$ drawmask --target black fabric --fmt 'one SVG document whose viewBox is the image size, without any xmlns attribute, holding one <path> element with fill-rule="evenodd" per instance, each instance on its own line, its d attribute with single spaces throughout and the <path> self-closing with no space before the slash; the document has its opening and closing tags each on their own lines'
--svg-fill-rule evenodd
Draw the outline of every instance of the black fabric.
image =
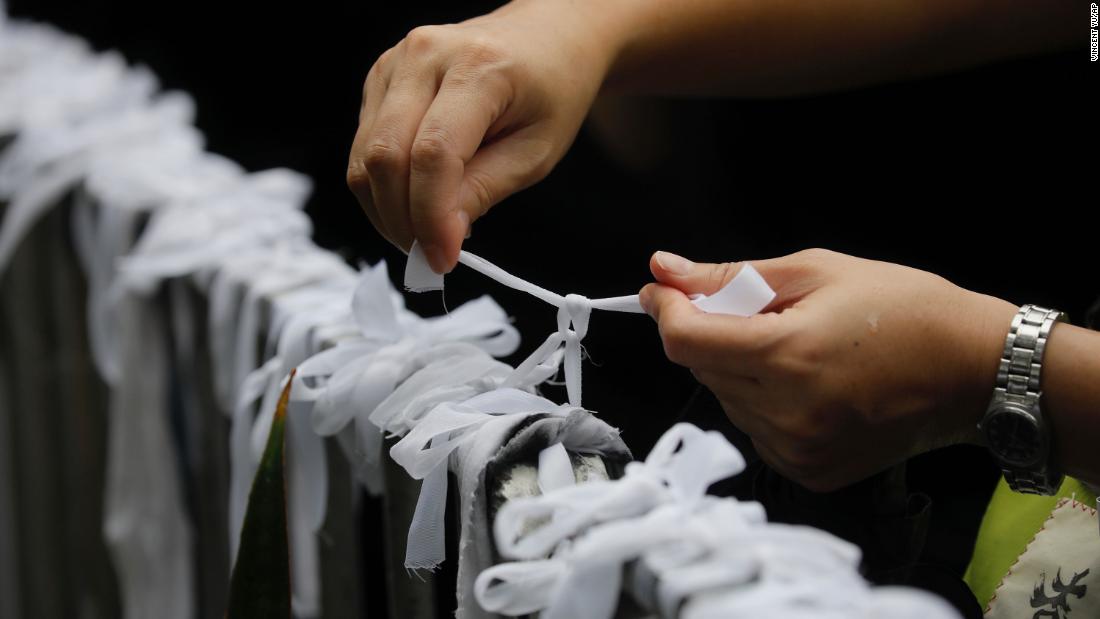
<svg viewBox="0 0 1100 619">
<path fill-rule="evenodd" d="M 503 442 L 499 450 L 486 464 L 484 478 L 486 493 L 487 522 L 494 522 L 497 513 L 505 502 L 504 485 L 515 467 L 524 465 L 538 469 L 540 451 L 560 441 L 566 425 L 537 424 L 547 418 L 546 414 L 530 415 L 517 424 Z M 609 479 L 619 479 L 624 473 L 626 464 L 632 460 L 632 455 L 625 446 L 621 449 L 610 448 L 600 455 Z M 574 452 L 568 452 L 575 471 L 580 463 L 581 455 Z M 493 552 L 498 561 L 502 560 L 493 548 Z"/>
</svg>

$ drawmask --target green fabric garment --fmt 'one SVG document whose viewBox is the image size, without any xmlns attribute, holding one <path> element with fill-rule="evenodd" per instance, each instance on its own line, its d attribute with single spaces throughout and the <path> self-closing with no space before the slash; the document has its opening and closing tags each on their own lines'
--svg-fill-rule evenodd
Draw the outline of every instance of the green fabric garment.
<svg viewBox="0 0 1100 619">
<path fill-rule="evenodd" d="M 972 558 L 964 577 L 982 608 L 986 608 L 994 592 L 1011 567 L 1042 527 L 1060 499 L 1075 496 L 1077 501 L 1093 505 L 1097 496 L 1076 479 L 1066 477 L 1055 496 L 1040 496 L 1015 493 L 1010 490 L 1005 481 L 1001 479 L 993 495 L 982 521 Z"/>
</svg>

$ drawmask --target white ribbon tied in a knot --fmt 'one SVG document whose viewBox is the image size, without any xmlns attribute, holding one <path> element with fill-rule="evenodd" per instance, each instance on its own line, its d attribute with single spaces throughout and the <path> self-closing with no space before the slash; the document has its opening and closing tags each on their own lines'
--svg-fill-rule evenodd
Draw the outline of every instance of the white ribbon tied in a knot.
<svg viewBox="0 0 1100 619">
<path fill-rule="evenodd" d="M 464 250 L 459 253 L 459 262 L 506 286 L 536 297 L 558 308 L 558 330 L 516 368 L 515 376 L 504 384 L 512 386 L 552 367 L 556 368 L 564 359 L 566 388 L 570 404 L 581 407 L 581 364 L 583 353 L 581 342 L 587 333 L 590 314 L 593 309 L 630 313 L 644 313 L 637 295 L 592 299 L 576 294 L 560 295 L 514 275 L 478 256 Z M 696 295 L 691 302 L 705 312 L 750 316 L 763 310 L 775 298 L 775 293 L 751 264 L 745 264 L 738 274 L 721 289 L 712 295 Z M 420 246 L 414 241 L 409 253 L 405 274 L 405 288 L 413 293 L 444 289 L 444 276 L 432 271 Z"/>
<path fill-rule="evenodd" d="M 592 481 L 539 496 L 514 499 L 503 506 L 494 523 L 494 533 L 498 551 L 507 558 L 532 559 L 546 556 L 563 541 L 596 523 L 643 514 L 662 503 L 678 502 L 690 504 L 704 499 L 706 489 L 715 482 L 735 475 L 744 470 L 745 462 L 740 453 L 719 432 L 705 432 L 690 424 L 679 423 L 663 435 L 644 462 L 633 462 L 627 465 L 625 477 L 616 481 Z"/>
<path fill-rule="evenodd" d="M 526 381 L 540 368 L 545 369 L 556 368 L 564 359 L 565 380 L 569 403 L 574 406 L 581 406 L 581 368 L 583 353 L 582 340 L 587 334 L 592 308 L 591 300 L 581 295 L 569 294 L 564 297 L 557 313 L 557 322 L 558 330 L 550 335 L 532 354 L 519 365 L 511 377 L 505 381 L 504 386 L 515 386 Z"/>
<path fill-rule="evenodd" d="M 511 388 L 495 388 L 491 372 L 481 386 L 484 392 L 461 401 L 447 401 L 436 404 L 419 421 L 389 452 L 393 460 L 407 471 L 412 478 L 423 480 L 408 536 L 405 565 L 408 569 L 432 569 L 445 559 L 444 520 L 446 508 L 448 460 L 463 444 L 477 439 L 479 430 L 502 417 L 516 418 L 539 414 L 565 416 L 576 408 L 566 405 L 559 405 L 529 392 Z M 463 365 L 475 365 L 471 359 Z M 466 384 L 476 390 L 472 382 Z"/>
<path fill-rule="evenodd" d="M 345 337 L 330 348 L 312 356 L 299 367 L 291 402 L 302 402 L 310 413 L 313 430 L 322 436 L 337 435 L 354 420 L 357 449 L 348 455 L 364 481 L 377 477 L 381 454 L 383 429 L 402 435 L 408 428 L 397 425 L 404 418 L 397 406 L 387 406 L 386 414 L 374 415 L 375 411 L 411 376 L 435 364 L 458 363 L 462 360 L 511 354 L 519 344 L 519 337 L 504 311 L 487 296 L 476 299 L 441 317 L 424 320 L 404 308 L 400 295 L 390 285 L 385 263 L 363 270 L 352 300 L 350 315 L 358 332 Z M 458 387 L 465 381 L 481 378 L 478 374 L 454 383 L 445 375 L 435 387 Z"/>
<path fill-rule="evenodd" d="M 768 523 L 761 504 L 707 496 L 705 491 L 711 483 L 744 470 L 742 455 L 717 432 L 705 432 L 688 424 L 678 424 L 663 436 L 644 463 L 632 463 L 623 479 L 558 488 L 541 496 L 511 500 L 499 511 L 494 529 L 498 549 L 502 556 L 524 560 L 492 566 L 478 576 L 474 589 L 478 601 L 486 611 L 518 616 L 538 612 L 542 619 L 607 619 L 613 617 L 623 584 L 625 566 L 633 561 L 634 591 L 652 590 L 659 615 L 698 618 L 779 616 L 956 618 L 954 610 L 935 598 L 915 590 L 870 587 L 858 573 L 859 547 L 812 527 Z"/>
<path fill-rule="evenodd" d="M 682 539 L 695 514 L 713 510 L 716 499 L 705 497 L 708 485 L 743 471 L 745 463 L 740 453 L 719 433 L 703 431 L 689 424 L 677 424 L 662 437 L 645 461 L 629 464 L 624 478 L 616 481 L 596 481 L 560 488 L 544 495 L 511 500 L 500 511 L 493 526 L 497 547 L 502 556 L 525 561 L 497 565 L 480 574 L 474 592 L 482 606 L 492 612 L 522 614 L 543 610 L 543 617 L 607 617 L 613 610 L 620 586 L 622 564 L 659 545 Z M 756 503 L 733 503 L 739 519 L 763 521 L 763 509 Z M 696 526 L 698 535 L 706 536 L 705 530 Z"/>
</svg>

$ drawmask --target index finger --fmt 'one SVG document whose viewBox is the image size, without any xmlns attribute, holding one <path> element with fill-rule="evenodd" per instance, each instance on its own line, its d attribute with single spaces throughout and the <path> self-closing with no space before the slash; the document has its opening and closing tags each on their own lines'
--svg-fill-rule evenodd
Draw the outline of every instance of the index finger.
<svg viewBox="0 0 1100 619">
<path fill-rule="evenodd" d="M 462 70 L 452 69 L 444 77 L 436 97 L 423 117 L 412 147 L 409 181 L 410 215 L 414 233 L 434 269 L 442 271 L 453 267 L 470 223 L 468 214 L 461 208 L 460 195 L 466 163 L 474 157 L 487 132 L 509 103 L 509 88 L 499 79 L 473 77 Z"/>
</svg>

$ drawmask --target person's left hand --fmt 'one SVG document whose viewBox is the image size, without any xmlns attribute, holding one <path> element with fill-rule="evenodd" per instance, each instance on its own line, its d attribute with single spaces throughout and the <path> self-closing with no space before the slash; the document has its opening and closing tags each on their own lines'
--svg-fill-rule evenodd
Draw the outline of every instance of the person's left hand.
<svg viewBox="0 0 1100 619">
<path fill-rule="evenodd" d="M 852 483 L 914 455 L 942 445 L 975 439 L 977 423 L 989 400 L 1006 332 L 1017 308 L 1004 301 L 965 290 L 933 274 L 889 263 L 870 261 L 822 250 L 808 250 L 777 259 L 752 262 L 778 296 L 764 312 L 748 318 L 705 313 L 690 303 L 687 294 L 716 292 L 738 273 L 741 264 L 696 264 L 661 251 L 651 259 L 651 270 L 659 283 L 647 285 L 640 294 L 643 307 L 657 322 L 668 358 L 686 367 L 717 396 L 730 420 L 749 435 L 762 458 L 777 471 L 813 491 L 829 491 Z"/>
</svg>

